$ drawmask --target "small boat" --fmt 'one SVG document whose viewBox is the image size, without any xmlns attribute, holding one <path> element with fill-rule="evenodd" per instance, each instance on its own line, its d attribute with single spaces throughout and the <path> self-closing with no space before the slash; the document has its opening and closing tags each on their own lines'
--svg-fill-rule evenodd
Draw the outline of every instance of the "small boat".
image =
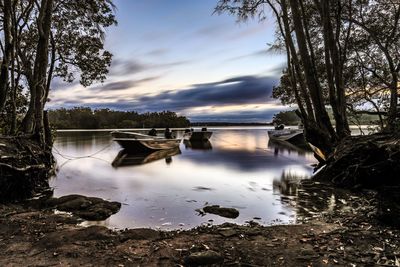
<svg viewBox="0 0 400 267">
<path fill-rule="evenodd" d="M 136 153 L 132 153 L 124 149 L 120 151 L 112 163 L 112 166 L 116 168 L 120 167 L 141 165 L 153 162 L 162 159 L 166 159 L 167 163 L 171 162 L 171 157 L 182 153 L 178 147 L 172 149 L 152 151 Z"/>
<path fill-rule="evenodd" d="M 113 140 L 115 141 L 128 151 L 135 152 L 145 151 L 158 150 L 170 149 L 178 147 L 182 139 L 171 138 L 173 139 L 168 139 L 163 137 L 153 136 L 148 135 L 135 132 L 127 132 L 115 131 L 110 134 L 115 138 Z"/>
<path fill-rule="evenodd" d="M 283 129 L 281 130 L 270 130 L 268 131 L 268 135 L 271 140 L 282 141 L 290 142 L 304 140 L 304 137 L 303 130 L 299 129 Z"/>
<path fill-rule="evenodd" d="M 187 129 L 185 132 L 184 137 L 184 139 L 192 141 L 198 141 L 196 142 L 202 141 L 206 141 L 210 139 L 212 135 L 212 132 L 207 130 L 207 128 L 202 128 L 202 130 L 200 131 L 195 131 Z"/>
</svg>

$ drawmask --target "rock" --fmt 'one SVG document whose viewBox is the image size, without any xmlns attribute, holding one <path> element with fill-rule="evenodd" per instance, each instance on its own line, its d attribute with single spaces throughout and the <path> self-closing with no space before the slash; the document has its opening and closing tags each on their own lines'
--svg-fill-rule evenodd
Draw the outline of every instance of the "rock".
<svg viewBox="0 0 400 267">
<path fill-rule="evenodd" d="M 214 205 L 210 206 L 207 206 L 203 208 L 203 210 L 204 212 L 213 214 L 228 218 L 236 219 L 239 215 L 239 211 L 233 208 L 229 208 L 221 207 L 218 205 Z"/>
<path fill-rule="evenodd" d="M 128 240 L 154 240 L 160 238 L 160 232 L 152 229 L 144 228 L 139 228 L 135 229 L 131 229 L 124 231 L 121 235 L 121 239 L 120 237 L 121 242 L 124 242 Z"/>
<path fill-rule="evenodd" d="M 117 213 L 120 209 L 122 203 L 116 202 L 111 202 L 95 197 L 88 197 L 80 195 L 69 195 L 58 198 L 52 198 L 45 200 L 44 205 L 50 208 L 54 208 L 61 211 L 70 212 L 79 217 L 86 220 L 105 220 L 113 214 Z"/>
<path fill-rule="evenodd" d="M 237 234 L 236 230 L 229 228 L 222 228 L 221 230 L 220 228 L 219 234 L 225 237 L 231 237 L 237 235 Z"/>
<path fill-rule="evenodd" d="M 113 236 L 113 232 L 107 228 L 102 226 L 89 226 L 91 227 L 83 228 L 78 230 L 74 229 L 69 229 L 52 232 L 45 235 L 37 244 L 40 247 L 47 248 L 51 248 L 53 249 L 64 245 L 68 243 L 74 242 L 77 243 L 81 241 L 91 241 L 96 240 L 94 241 L 100 240 L 98 241 L 110 240 Z"/>
<path fill-rule="evenodd" d="M 216 252 L 211 250 L 206 250 L 208 251 L 200 252 L 196 252 L 191 254 L 187 257 L 185 259 L 185 264 L 189 266 L 195 266 L 208 265 L 215 264 L 223 262 L 224 259 L 220 254 Z"/>
</svg>

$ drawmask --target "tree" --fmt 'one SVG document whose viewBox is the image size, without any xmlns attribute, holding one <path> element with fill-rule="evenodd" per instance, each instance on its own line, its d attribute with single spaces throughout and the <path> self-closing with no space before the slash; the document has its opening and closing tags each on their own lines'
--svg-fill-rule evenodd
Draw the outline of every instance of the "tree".
<svg viewBox="0 0 400 267">
<path fill-rule="evenodd" d="M 8 91 L 9 75 L 9 66 L 11 61 L 12 45 L 11 22 L 11 0 L 4 0 L 0 5 L 3 14 L 2 23 L 2 27 L 1 29 L 4 33 L 4 45 L 0 42 L 1 46 L 2 58 L 0 69 L 0 113 L 5 105 L 6 100 Z"/>
<path fill-rule="evenodd" d="M 371 92 L 385 90 L 389 96 L 387 99 L 387 130 L 394 131 L 396 123 L 399 117 L 399 112 L 398 108 L 399 96 L 398 92 L 399 84 L 400 60 L 400 5 L 397 1 L 383 0 L 363 2 L 357 5 L 351 5 L 351 14 L 357 15 L 343 17 L 343 20 L 355 24 L 355 33 L 351 38 L 356 51 L 352 54 L 352 58 L 356 64 L 369 74 L 364 74 L 364 80 L 369 81 L 369 85 L 365 90 L 367 91 L 368 99 L 376 99 L 375 95 L 371 97 Z M 379 109 L 376 114 L 380 114 Z"/>
<path fill-rule="evenodd" d="M 104 49 L 104 29 L 116 23 L 114 12 L 114 6 L 111 0 L 90 0 L 86 1 L 72 0 L 67 1 L 61 0 L 13 0 L 11 8 L 8 4 L 12 0 L 6 0 L 0 9 L 3 16 L 1 30 L 6 37 L 9 31 L 12 38 L 5 38 L 5 45 L 1 46 L 4 60 L 2 62 L 2 77 L 0 85 L 0 109 L 7 98 L 12 102 L 16 102 L 18 88 L 21 84 L 26 86 L 29 90 L 29 106 L 20 126 L 20 131 L 26 134 L 32 134 L 39 143 L 43 144 L 48 140 L 49 133 L 46 137 L 44 108 L 51 88 L 51 81 L 56 78 L 71 82 L 78 77 L 82 85 L 87 86 L 96 81 L 104 81 L 111 62 L 112 54 Z M 8 77 L 11 73 L 11 90 L 8 90 Z M 16 107 L 11 110 L 12 116 L 16 118 Z M 16 128 L 14 124 L 10 132 L 14 133 Z"/>
<path fill-rule="evenodd" d="M 347 111 L 356 112 L 357 103 L 368 103 L 380 115 L 385 114 L 377 100 L 382 92 L 382 86 L 373 85 L 377 78 L 390 89 L 390 103 L 387 107 L 387 118 L 386 123 L 392 131 L 395 119 L 399 117 L 397 84 L 400 66 L 398 60 L 400 41 L 398 34 L 400 14 L 400 5 L 391 0 L 369 1 L 343 0 L 328 1 L 320 0 L 220 0 L 216 8 L 216 13 L 227 12 L 237 16 L 239 20 L 245 20 L 251 17 L 265 18 L 266 6 L 271 10 L 277 22 L 278 44 L 285 48 L 288 65 L 281 78 L 281 84 L 273 90 L 274 96 L 282 99 L 283 103 L 297 103 L 298 113 L 304 123 L 306 139 L 327 154 L 331 153 L 336 145 L 350 134 Z M 328 104 L 332 109 L 335 125 L 335 129 L 330 122 L 327 110 Z M 364 72 L 360 77 L 360 68 L 364 68 Z M 378 15 L 374 14 L 373 10 L 378 10 Z M 372 72 L 366 76 L 365 71 Z M 350 92 L 358 92 L 352 96 Z"/>
</svg>

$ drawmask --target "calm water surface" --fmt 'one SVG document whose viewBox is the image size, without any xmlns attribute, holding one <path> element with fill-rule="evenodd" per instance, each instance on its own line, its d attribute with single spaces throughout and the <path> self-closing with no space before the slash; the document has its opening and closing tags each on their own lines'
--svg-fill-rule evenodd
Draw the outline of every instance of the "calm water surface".
<svg viewBox="0 0 400 267">
<path fill-rule="evenodd" d="M 260 224 L 295 223 L 298 215 L 293 203 L 291 188 L 300 180 L 308 178 L 312 172 L 312 164 L 316 162 L 311 152 L 304 151 L 272 143 L 268 138 L 267 127 L 251 128 L 208 128 L 214 133 L 209 143 L 201 145 L 182 142 L 179 150 L 166 155 L 162 153 L 132 157 L 119 162 L 121 166 L 117 166 L 115 159 L 121 149 L 117 143 L 113 142 L 109 131 L 61 131 L 57 133 L 54 149 L 58 164 L 58 173 L 51 181 L 55 196 L 71 194 L 82 194 L 88 196 L 94 196 L 123 203 L 121 210 L 107 220 L 96 223 L 118 228 L 148 227 L 166 229 L 186 229 L 208 223 L 216 224 L 231 222 L 242 224 L 250 220 L 257 220 Z M 237 219 L 228 219 L 213 215 L 200 216 L 196 210 L 205 205 L 217 205 L 236 208 L 241 212 Z"/>
</svg>

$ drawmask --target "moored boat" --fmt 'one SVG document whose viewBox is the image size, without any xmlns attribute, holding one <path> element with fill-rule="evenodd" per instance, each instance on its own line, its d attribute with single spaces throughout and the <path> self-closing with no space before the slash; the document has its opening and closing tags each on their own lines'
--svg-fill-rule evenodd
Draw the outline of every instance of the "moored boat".
<svg viewBox="0 0 400 267">
<path fill-rule="evenodd" d="M 184 138 L 187 140 L 198 142 L 201 141 L 206 141 L 210 139 L 212 135 L 212 132 L 207 130 L 207 128 L 202 128 L 202 130 L 201 131 L 197 131 L 189 130 L 185 131 Z"/>
<path fill-rule="evenodd" d="M 153 150 L 159 150 L 170 149 L 178 147 L 181 141 L 181 139 L 174 138 L 170 139 L 165 138 L 156 136 L 152 136 L 135 132 L 127 132 L 115 131 L 111 133 L 114 138 L 113 140 L 117 142 L 122 147 L 128 151 L 133 152 L 137 152 Z"/>
<path fill-rule="evenodd" d="M 268 135 L 271 140 L 282 141 L 291 142 L 296 141 L 300 141 L 304 140 L 304 134 L 302 129 L 283 129 L 279 130 L 270 130 L 268 131 Z"/>
</svg>

